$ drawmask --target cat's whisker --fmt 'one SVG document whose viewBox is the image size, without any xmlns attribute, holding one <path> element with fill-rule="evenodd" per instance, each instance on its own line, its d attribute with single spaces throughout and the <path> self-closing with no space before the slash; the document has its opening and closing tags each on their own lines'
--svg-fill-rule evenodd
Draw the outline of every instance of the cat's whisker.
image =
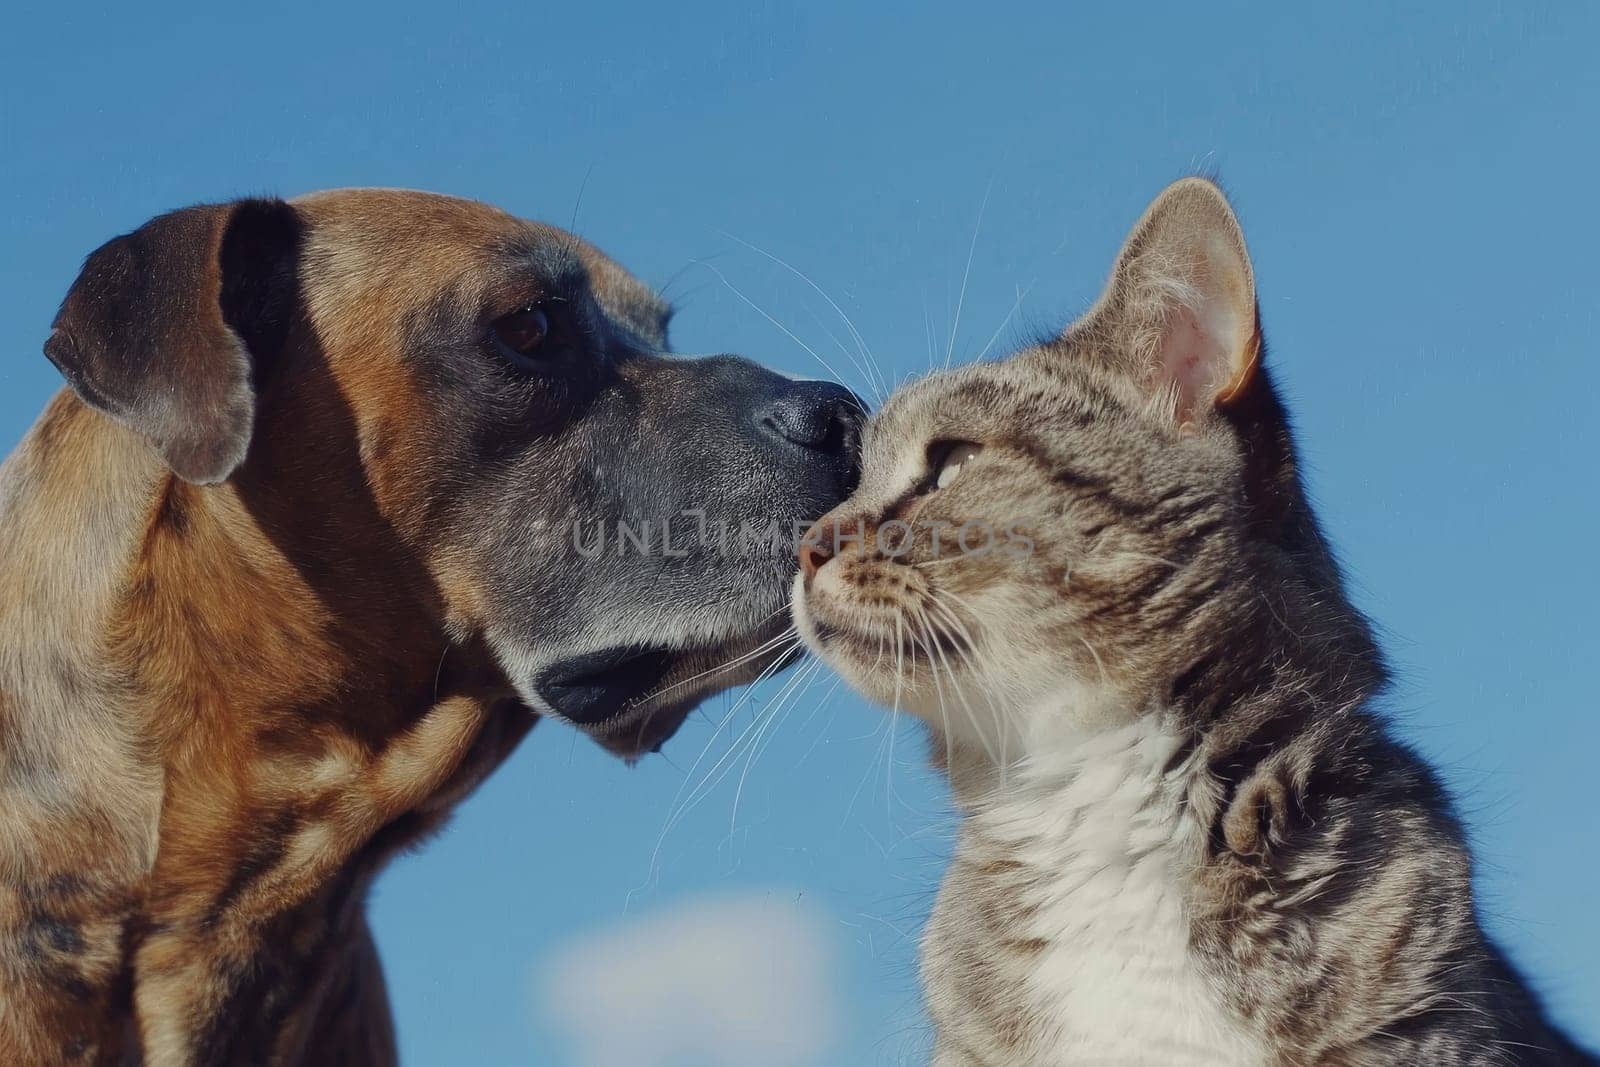
<svg viewBox="0 0 1600 1067">
<path fill-rule="evenodd" d="M 947 767 L 951 765 L 953 758 L 949 717 L 943 688 L 939 681 L 938 671 L 936 666 L 931 672 L 934 682 L 942 721 L 944 728 L 944 737 L 946 752 L 945 760 Z M 930 642 L 930 652 L 939 656 L 950 679 L 953 686 L 957 685 L 957 680 L 947 661 L 943 659 L 943 650 L 939 649 L 936 642 Z M 920 603 L 917 608 L 931 629 L 931 621 L 927 617 L 926 608 Z"/>
<path fill-rule="evenodd" d="M 970 702 L 963 694 L 960 704 L 967 716 L 970 725 L 991 762 L 1002 767 L 1006 764 L 1003 725 L 1001 717 L 994 713 L 993 708 L 989 708 L 989 716 L 1001 733 L 1001 750 L 997 755 L 990 741 L 990 732 L 984 728 Z M 976 665 L 962 644 L 957 644 L 955 651 L 966 667 L 968 674 L 975 678 L 979 677 Z M 957 682 L 954 672 L 950 670 L 950 675 L 953 685 Z M 951 614 L 948 608 L 938 604 L 947 614 Z M 991 702 L 986 693 L 984 697 L 986 703 Z M 965 688 L 957 690 L 964 694 Z M 948 671 L 948 659 L 945 663 Z"/>
<path fill-rule="evenodd" d="M 1015 301 L 999 325 L 991 335 L 975 358 L 976 362 L 984 359 L 1018 310 L 1038 280 L 1034 279 L 1026 288 L 1018 287 Z"/>
<path fill-rule="evenodd" d="M 964 620 L 948 605 L 942 600 L 948 591 L 940 590 L 929 585 L 924 588 L 924 597 L 927 604 L 939 612 L 950 632 L 957 640 L 957 653 L 966 659 L 966 650 L 976 648 L 976 640 Z M 972 666 L 970 659 L 967 659 L 968 667 Z"/>
<path fill-rule="evenodd" d="M 940 609 L 960 632 L 961 639 L 953 649 L 973 679 L 985 678 L 976 661 L 977 643 L 969 628 L 956 611 L 941 600 L 943 596 L 952 597 L 972 610 L 963 598 L 949 590 L 935 590 L 930 587 L 928 591 L 933 604 Z M 1004 702 L 1000 700 L 990 684 L 976 686 L 985 707 L 985 713 L 999 735 L 1000 749 L 998 763 L 1003 783 L 1010 767 L 1009 750 L 1010 733 L 1003 710 Z M 977 714 L 963 697 L 963 704 L 976 730 L 977 726 Z M 994 761 L 994 753 L 986 746 L 986 754 Z M 980 737 L 987 737 L 987 733 L 980 730 Z"/>
<path fill-rule="evenodd" d="M 717 727 L 694 764 L 686 774 L 685 781 L 661 830 L 652 853 L 650 869 L 653 873 L 659 870 L 659 856 L 666 839 L 682 820 L 688 816 L 714 785 L 710 777 L 738 750 L 739 742 L 758 721 L 758 716 L 734 741 L 727 752 L 697 781 L 693 776 L 693 771 L 704 758 L 721 732 L 749 699 L 748 693 L 732 705 Z"/>
<path fill-rule="evenodd" d="M 897 731 L 901 696 L 903 691 L 901 671 L 906 658 L 902 627 L 904 623 L 903 613 L 897 610 L 895 615 L 896 627 L 896 680 L 889 727 L 888 744 L 888 757 L 886 765 L 886 805 L 892 813 L 892 799 L 893 791 L 892 780 L 894 749 L 894 739 Z M 914 684 L 914 660 L 913 669 L 912 684 Z"/>
<path fill-rule="evenodd" d="M 1099 672 L 1101 684 L 1105 686 L 1109 685 L 1109 679 L 1100 655 L 1088 639 L 1080 634 L 1077 639 L 1089 651 L 1095 662 Z"/>
<path fill-rule="evenodd" d="M 833 696 L 844 680 L 841 676 L 835 675 L 833 682 L 822 696 L 813 706 L 811 711 L 797 728 L 802 735 L 806 733 L 811 723 L 824 706 L 830 706 Z M 824 731 L 819 730 L 813 733 L 811 743 L 793 765 L 797 768 L 803 765 L 824 739 Z"/>
<path fill-rule="evenodd" d="M 727 727 L 742 708 L 752 700 L 759 686 L 774 675 L 784 662 L 780 656 L 760 672 L 717 724 L 699 754 L 686 773 L 684 782 L 675 795 L 653 851 L 650 867 L 652 873 L 658 869 L 660 851 L 668 835 L 709 790 L 702 789 L 706 781 L 738 747 L 738 738 L 726 754 L 710 768 L 699 782 L 695 782 L 693 776 L 710 752 L 722 730 Z"/>
<path fill-rule="evenodd" d="M 917 681 L 918 658 L 915 654 L 916 644 L 916 635 L 912 628 L 911 621 L 907 618 L 906 625 L 906 635 L 909 642 L 905 659 L 908 666 L 908 677 L 907 684 L 909 688 L 915 689 Z"/>
<path fill-rule="evenodd" d="M 887 651 L 887 633 L 881 628 L 878 629 L 878 643 L 877 651 L 871 671 L 871 673 L 876 673 L 882 663 Z"/>
<path fill-rule="evenodd" d="M 765 257 L 791 273 L 807 285 L 822 298 L 844 323 L 867 366 L 856 364 L 865 377 L 874 397 L 874 406 L 880 406 L 886 394 L 887 385 L 878 369 L 878 363 L 851 318 L 829 294 L 808 275 L 784 259 L 769 251 L 726 231 L 721 231 L 724 236 Z M 822 327 L 832 338 L 831 332 Z M 841 351 L 845 351 L 844 346 L 840 344 Z"/>
<path fill-rule="evenodd" d="M 737 297 L 783 333 L 810 355 L 832 376 L 834 381 L 845 388 L 849 388 L 842 375 L 824 358 L 786 326 L 731 283 L 720 269 L 705 260 L 693 260 L 695 264 L 709 270 Z"/>
<path fill-rule="evenodd" d="M 1183 570 L 1182 565 L 1166 558 L 1150 554 L 1133 551 L 1120 550 L 1115 553 L 1114 558 L 1120 560 L 1124 559 L 1137 560 L 1163 565 L 1175 570 Z"/>
<path fill-rule="evenodd" d="M 958 552 L 950 555 L 926 560 L 911 561 L 910 565 L 915 568 L 922 569 L 930 569 L 934 567 L 944 566 L 966 559 L 966 554 Z"/>
<path fill-rule="evenodd" d="M 860 369 L 850 351 L 815 311 L 810 305 L 805 305 L 804 309 L 809 319 L 828 339 L 842 355 Z M 872 407 L 880 407 L 884 398 L 877 384 L 876 368 L 874 363 L 869 370 L 862 373 L 872 395 Z"/>
<path fill-rule="evenodd" d="M 652 850 L 645 882 L 628 893 L 629 903 L 634 893 L 651 885 L 659 872 L 660 853 L 667 837 L 685 812 L 680 812 L 677 806 L 685 791 L 689 788 L 694 772 L 709 752 L 717 737 L 729 723 L 748 695 L 748 691 L 738 701 L 728 700 L 729 708 L 722 718 L 714 725 L 710 736 L 693 763 L 684 774 L 684 780 L 674 798 Z M 752 685 L 760 681 L 759 677 Z"/>
<path fill-rule="evenodd" d="M 964 620 L 948 605 L 943 602 L 940 590 L 929 587 L 926 592 L 929 603 L 940 611 L 954 631 L 961 644 L 969 648 L 976 648 L 976 640 Z"/>
<path fill-rule="evenodd" d="M 938 638 L 938 629 L 927 610 L 927 600 L 912 604 L 922 624 L 924 638 L 922 644 L 929 661 L 929 674 L 932 679 L 944 729 L 945 763 L 948 768 L 953 762 L 953 741 L 944 686 L 940 681 L 939 674 L 942 667 L 962 705 L 967 708 L 970 721 L 972 715 L 964 696 L 960 694 L 959 680 L 951 667 L 941 642 Z"/>
<path fill-rule="evenodd" d="M 785 642 L 797 647 L 801 644 L 796 627 L 792 624 L 782 632 L 753 649 L 726 662 L 698 673 L 666 687 L 647 694 L 642 700 L 648 701 L 704 678 L 712 676 L 737 667 L 770 651 L 776 646 Z"/>
<path fill-rule="evenodd" d="M 763 712 L 758 710 L 751 720 L 732 741 L 727 750 L 707 771 L 696 785 L 676 818 L 680 819 L 686 816 L 701 802 L 725 779 L 737 761 L 739 755 L 746 751 L 751 735 L 762 728 L 767 720 Z M 749 698 L 740 701 L 740 707 Z"/>
<path fill-rule="evenodd" d="M 749 746 L 749 754 L 735 790 L 730 816 L 729 833 L 734 833 L 739 805 L 749 773 L 756 760 L 766 747 L 763 743 L 763 736 L 775 733 L 777 725 L 792 704 L 791 696 L 802 691 L 801 687 L 809 683 L 821 666 L 821 660 L 813 660 L 793 676 L 768 708 L 763 716 L 765 723 Z"/>
<path fill-rule="evenodd" d="M 978 617 L 979 613 L 973 605 L 964 597 L 947 588 L 942 588 L 935 590 L 930 590 L 934 595 L 936 602 L 940 603 L 950 615 L 952 619 L 963 627 L 963 635 L 971 642 L 976 643 L 970 632 L 965 629 L 966 625 L 959 615 L 942 602 L 945 597 L 953 601 L 956 605 L 966 609 L 974 619 Z"/>
<path fill-rule="evenodd" d="M 970 243 L 961 286 L 944 362 L 944 366 L 947 370 L 952 360 L 956 342 L 973 260 L 987 206 L 994 183 L 994 176 L 991 175 L 982 200 Z"/>
</svg>

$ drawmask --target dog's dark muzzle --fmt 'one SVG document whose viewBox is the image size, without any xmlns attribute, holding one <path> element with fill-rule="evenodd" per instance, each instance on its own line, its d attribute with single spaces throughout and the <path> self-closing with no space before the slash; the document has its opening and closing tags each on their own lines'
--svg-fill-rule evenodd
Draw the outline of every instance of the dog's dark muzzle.
<svg viewBox="0 0 1600 1067">
<path fill-rule="evenodd" d="M 792 380 L 739 357 L 682 358 L 641 356 L 620 367 L 632 404 L 593 426 L 593 497 L 617 529 L 594 553 L 595 583 L 637 591 L 607 613 L 589 650 L 544 665 L 532 685 L 549 707 L 619 754 L 633 755 L 664 743 L 702 699 L 782 666 L 792 656 L 794 641 L 786 640 L 788 591 L 796 566 L 795 541 L 813 521 L 846 498 L 858 482 L 864 403 L 849 390 L 829 382 Z M 645 545 L 618 536 L 621 527 L 650 531 Z"/>
</svg>

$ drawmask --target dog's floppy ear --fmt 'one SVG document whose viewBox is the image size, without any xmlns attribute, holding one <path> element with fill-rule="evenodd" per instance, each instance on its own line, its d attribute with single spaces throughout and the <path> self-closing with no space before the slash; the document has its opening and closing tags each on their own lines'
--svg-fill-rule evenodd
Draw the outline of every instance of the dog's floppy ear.
<svg viewBox="0 0 1600 1067">
<path fill-rule="evenodd" d="M 131 233 L 113 239 L 92 253 L 64 300 L 43 350 L 80 397 L 149 440 L 175 473 L 191 483 L 210 484 L 226 480 L 242 462 L 250 445 L 260 373 L 281 347 L 298 303 L 297 263 L 302 227 L 293 207 L 280 200 L 245 200 L 227 204 L 196 206 L 161 215 Z"/>
</svg>

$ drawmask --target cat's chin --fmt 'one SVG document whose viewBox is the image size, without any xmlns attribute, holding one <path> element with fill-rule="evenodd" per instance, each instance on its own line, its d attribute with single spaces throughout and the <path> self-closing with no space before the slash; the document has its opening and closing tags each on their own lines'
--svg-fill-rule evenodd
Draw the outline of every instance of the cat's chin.
<svg viewBox="0 0 1600 1067">
<path fill-rule="evenodd" d="M 893 632 L 874 633 L 857 624 L 862 620 L 836 618 L 833 612 L 815 611 L 798 580 L 791 610 L 798 632 L 809 648 L 863 697 L 887 710 L 914 715 L 943 736 L 951 733 L 959 737 L 969 734 L 976 744 L 984 740 L 969 708 L 981 702 L 962 692 L 970 683 L 956 658 L 939 663 L 936 671 L 925 655 L 895 657 Z"/>
<path fill-rule="evenodd" d="M 899 685 L 895 681 L 896 658 L 891 649 L 895 639 L 891 634 L 868 633 L 859 625 L 860 619 L 845 620 L 826 610 L 818 611 L 797 575 L 791 609 L 796 628 L 807 647 L 856 690 L 871 701 L 891 707 L 898 703 L 902 710 L 915 710 L 903 702 L 910 688 L 909 679 L 901 664 Z"/>
</svg>

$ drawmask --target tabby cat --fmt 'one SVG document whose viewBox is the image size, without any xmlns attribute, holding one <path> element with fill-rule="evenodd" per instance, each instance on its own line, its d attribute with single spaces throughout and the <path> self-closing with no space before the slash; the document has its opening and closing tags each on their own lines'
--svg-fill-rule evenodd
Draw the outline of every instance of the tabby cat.
<svg viewBox="0 0 1600 1067">
<path fill-rule="evenodd" d="M 1388 731 L 1374 708 L 1386 671 L 1369 624 L 1352 605 L 1304 493 L 1285 412 L 1265 366 L 1253 275 L 1240 226 L 1219 189 L 1190 178 L 1164 191 L 1130 233 L 1101 300 L 1059 337 L 1005 358 L 930 376 L 895 394 L 867 430 L 860 488 L 807 535 L 794 594 L 795 617 L 810 646 L 869 698 L 926 719 L 965 819 L 924 940 L 922 968 L 939 1065 L 1155 1064 L 1409 1065 L 1597 1063 L 1548 1023 L 1536 999 L 1482 930 L 1474 905 L 1469 848 L 1436 774 Z"/>
</svg>

